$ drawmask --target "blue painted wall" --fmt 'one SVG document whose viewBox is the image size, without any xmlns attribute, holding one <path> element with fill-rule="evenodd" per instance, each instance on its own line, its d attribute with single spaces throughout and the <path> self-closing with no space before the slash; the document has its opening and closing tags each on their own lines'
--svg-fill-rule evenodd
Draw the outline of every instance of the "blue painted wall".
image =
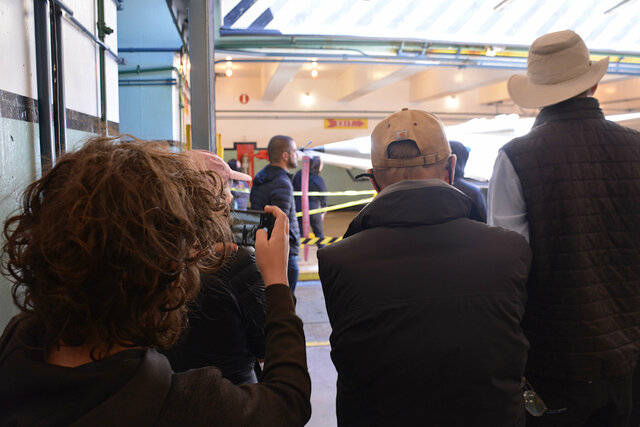
<svg viewBox="0 0 640 427">
<path fill-rule="evenodd" d="M 159 139 L 174 140 L 173 110 L 179 107 L 171 86 L 119 86 L 120 132 L 130 134 L 143 139 Z M 118 48 L 171 48 L 177 50 L 181 49 L 182 43 L 165 0 L 138 0 L 124 3 L 124 10 L 118 12 Z M 170 52 L 155 53 L 147 52 L 138 52 L 134 53 L 120 52 L 128 63 L 119 67 L 119 71 L 135 69 L 139 67 L 143 69 L 174 66 L 174 53 Z M 176 73 L 162 72 L 120 75 L 120 79 L 170 79 L 176 77 Z"/>
<path fill-rule="evenodd" d="M 119 86 L 120 120 L 120 133 L 127 133 L 142 139 L 157 139 L 170 140 L 174 139 L 173 109 L 175 105 L 173 101 L 172 86 Z M 140 78 L 151 79 L 172 79 L 172 72 L 159 72 L 142 74 Z M 135 75 L 125 75 L 120 78 L 135 79 L 139 77 Z"/>
<path fill-rule="evenodd" d="M 180 38 L 165 0 L 137 0 L 123 2 L 124 9 L 118 12 L 118 48 L 145 47 L 169 47 L 179 49 L 182 45 Z"/>
</svg>

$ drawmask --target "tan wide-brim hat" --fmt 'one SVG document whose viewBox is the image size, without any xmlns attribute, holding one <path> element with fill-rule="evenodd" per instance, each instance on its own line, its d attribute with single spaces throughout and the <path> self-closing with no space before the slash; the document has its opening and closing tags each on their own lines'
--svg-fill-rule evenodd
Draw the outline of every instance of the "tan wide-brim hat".
<svg viewBox="0 0 640 427">
<path fill-rule="evenodd" d="M 579 35 L 570 30 L 566 30 L 547 34 L 537 39 L 531 46 L 528 54 L 526 75 L 512 75 L 508 81 L 508 91 L 510 96 L 517 105 L 527 108 L 538 108 L 552 105 L 571 98 L 589 89 L 600 81 L 608 69 L 609 56 L 595 63 L 590 62 L 588 49 Z"/>
</svg>

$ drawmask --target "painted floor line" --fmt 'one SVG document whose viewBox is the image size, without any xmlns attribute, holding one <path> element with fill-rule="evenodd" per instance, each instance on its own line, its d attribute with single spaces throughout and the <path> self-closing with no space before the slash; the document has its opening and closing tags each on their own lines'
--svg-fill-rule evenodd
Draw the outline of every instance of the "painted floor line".
<svg viewBox="0 0 640 427">
<path fill-rule="evenodd" d="M 309 347 L 317 347 L 330 346 L 330 342 L 328 341 L 313 341 L 309 342 L 306 342 L 306 346 Z"/>
</svg>

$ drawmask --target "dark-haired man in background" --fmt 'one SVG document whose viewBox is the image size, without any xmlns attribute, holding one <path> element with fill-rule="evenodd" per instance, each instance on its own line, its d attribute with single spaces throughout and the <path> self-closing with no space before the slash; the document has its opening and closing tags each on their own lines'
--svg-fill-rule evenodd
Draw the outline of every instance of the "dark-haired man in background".
<svg viewBox="0 0 640 427">
<path fill-rule="evenodd" d="M 289 285 L 293 293 L 297 284 L 299 269 L 298 271 L 297 257 L 299 252 L 300 236 L 293 193 L 292 176 L 288 170 L 297 168 L 297 153 L 295 141 L 290 136 L 276 135 L 269 141 L 267 150 L 269 158 L 269 164 L 256 174 L 253 180 L 253 186 L 250 193 L 251 208 L 255 210 L 262 210 L 265 205 L 276 205 L 289 217 L 290 237 L 290 248 L 288 274 Z"/>
</svg>

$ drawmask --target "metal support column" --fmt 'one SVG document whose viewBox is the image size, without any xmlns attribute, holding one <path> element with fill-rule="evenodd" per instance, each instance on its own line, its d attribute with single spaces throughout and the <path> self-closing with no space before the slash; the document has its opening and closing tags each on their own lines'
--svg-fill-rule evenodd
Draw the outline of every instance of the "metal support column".
<svg viewBox="0 0 640 427">
<path fill-rule="evenodd" d="M 101 118 L 104 127 L 103 131 L 105 135 L 109 134 L 108 130 L 107 115 L 107 100 L 105 60 L 105 49 L 101 44 L 99 51 L 100 85 Z M 99 40 L 104 43 L 105 39 L 105 35 L 111 34 L 114 31 L 105 24 L 104 0 L 98 0 L 97 5 L 98 18 L 97 27 Z"/>
<path fill-rule="evenodd" d="M 193 148 L 216 151 L 215 97 L 214 45 L 215 29 L 215 19 L 214 6 L 217 0 L 192 0 L 189 15 L 189 50 L 191 62 L 191 102 L 192 144 Z"/>
<path fill-rule="evenodd" d="M 48 40 L 47 33 L 48 15 L 47 0 L 34 0 L 34 18 L 36 53 L 37 85 L 38 101 L 39 139 L 41 162 L 41 170 L 43 174 L 52 167 L 55 160 L 54 155 L 53 139 L 51 122 L 51 107 L 49 63 Z"/>
<path fill-rule="evenodd" d="M 66 111 L 64 95 L 64 69 L 63 65 L 64 61 L 63 54 L 62 31 L 62 10 L 59 5 L 52 1 L 50 5 L 51 60 L 52 64 L 53 100 L 53 115 L 55 139 L 55 152 L 57 157 L 66 151 Z"/>
</svg>

